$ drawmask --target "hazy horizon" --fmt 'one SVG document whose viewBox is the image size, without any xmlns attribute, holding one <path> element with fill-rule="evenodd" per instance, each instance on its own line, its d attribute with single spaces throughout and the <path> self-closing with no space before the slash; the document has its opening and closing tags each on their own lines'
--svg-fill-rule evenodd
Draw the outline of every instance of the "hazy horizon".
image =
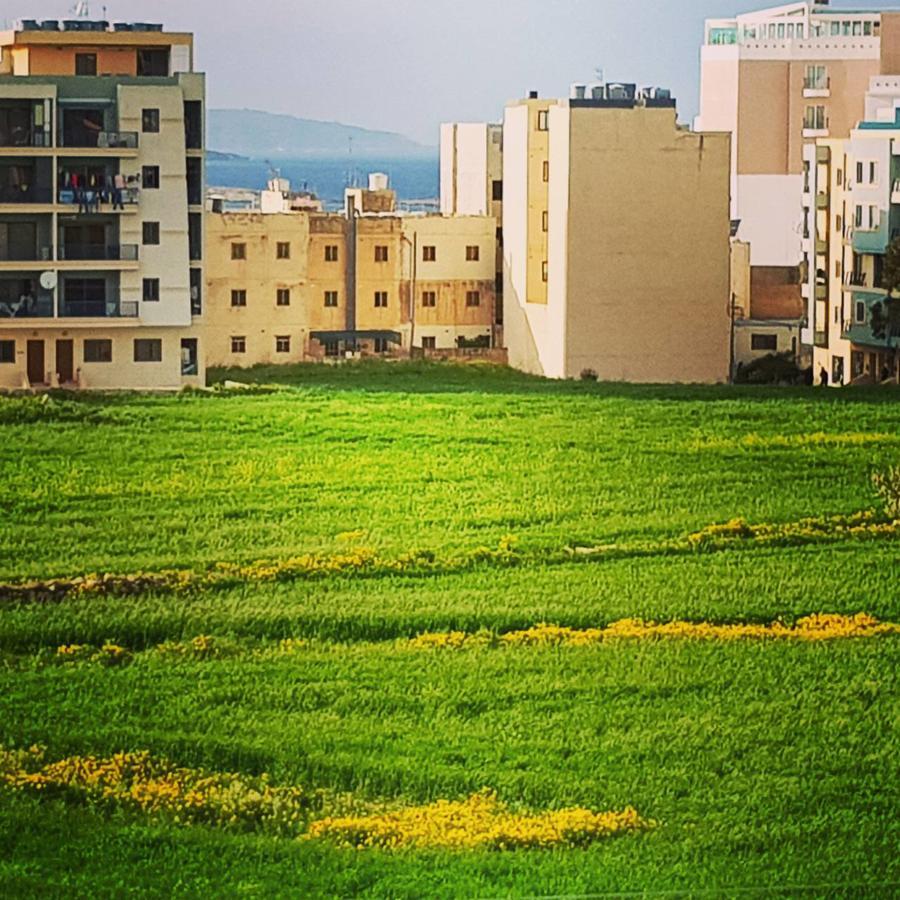
<svg viewBox="0 0 900 900">
<path fill-rule="evenodd" d="M 161 22 L 170 30 L 193 31 L 196 36 L 196 67 L 208 75 L 208 105 L 214 109 L 252 109 L 403 134 L 424 145 L 435 146 L 442 121 L 498 121 L 505 103 L 535 89 L 547 96 L 565 96 L 571 82 L 591 80 L 599 67 L 609 79 L 664 86 L 673 89 L 682 121 L 692 121 L 699 102 L 699 56 L 704 20 L 772 6 L 777 3 L 717 0 L 694 0 L 689 11 L 654 0 L 634 0 L 627 4 L 605 0 L 334 0 L 327 3 L 260 0 L 252 5 L 238 0 L 109 0 L 91 4 L 92 18 Z M 66 18 L 72 5 L 68 0 L 1 0 L 0 21 L 8 25 L 18 18 Z M 849 2 L 835 5 L 838 9 L 900 8 L 900 0 L 879 3 Z"/>
</svg>

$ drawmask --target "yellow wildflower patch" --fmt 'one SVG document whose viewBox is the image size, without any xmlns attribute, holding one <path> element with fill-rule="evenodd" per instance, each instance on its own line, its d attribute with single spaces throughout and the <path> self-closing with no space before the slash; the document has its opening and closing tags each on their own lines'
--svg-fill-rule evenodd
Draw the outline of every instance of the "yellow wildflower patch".
<svg viewBox="0 0 900 900">
<path fill-rule="evenodd" d="M 668 623 L 658 623 L 635 619 L 623 619 L 602 628 L 577 629 L 548 624 L 540 624 L 528 629 L 511 632 L 494 637 L 483 633 L 471 634 L 456 632 L 423 634 L 411 640 L 408 645 L 414 649 L 461 649 L 492 644 L 509 647 L 532 646 L 594 646 L 618 639 L 676 639 L 730 641 L 741 640 L 773 640 L 822 641 L 857 638 L 869 638 L 900 633 L 900 625 L 881 622 L 872 616 L 863 613 L 853 616 L 819 614 L 801 618 L 793 625 L 776 622 L 769 624 L 721 624 L 706 622 L 673 621 Z"/>
<path fill-rule="evenodd" d="M 488 850 L 544 849 L 582 847 L 614 836 L 635 832 L 652 827 L 655 823 L 642 819 L 633 808 L 612 812 L 595 812 L 581 808 L 530 814 L 516 814 L 499 801 L 493 792 L 484 791 L 459 802 L 440 800 L 432 804 L 370 815 L 320 819 L 311 823 L 307 835 L 307 839 L 326 839 L 346 848 Z"/>
</svg>

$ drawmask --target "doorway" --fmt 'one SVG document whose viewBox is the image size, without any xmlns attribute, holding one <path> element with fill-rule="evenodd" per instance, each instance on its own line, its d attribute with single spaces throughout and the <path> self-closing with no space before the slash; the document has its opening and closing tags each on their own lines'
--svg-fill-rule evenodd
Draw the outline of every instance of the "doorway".
<svg viewBox="0 0 900 900">
<path fill-rule="evenodd" d="M 29 340 L 27 343 L 27 375 L 29 382 L 32 386 L 45 384 L 46 373 L 45 366 L 44 340 Z"/>
<path fill-rule="evenodd" d="M 59 385 L 70 384 L 75 381 L 74 372 L 74 344 L 72 340 L 56 340 L 56 369 Z"/>
</svg>

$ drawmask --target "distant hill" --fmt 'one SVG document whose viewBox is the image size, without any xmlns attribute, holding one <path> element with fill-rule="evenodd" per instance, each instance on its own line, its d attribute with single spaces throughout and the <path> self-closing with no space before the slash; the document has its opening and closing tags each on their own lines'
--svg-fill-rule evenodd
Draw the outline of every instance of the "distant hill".
<svg viewBox="0 0 900 900">
<path fill-rule="evenodd" d="M 369 130 L 341 124 L 311 120 L 253 110 L 211 109 L 208 115 L 207 146 L 218 152 L 254 158 L 284 158 L 308 156 L 330 156 L 347 154 L 351 139 L 354 154 L 359 156 L 394 157 L 432 155 L 435 150 L 396 133 Z"/>
</svg>

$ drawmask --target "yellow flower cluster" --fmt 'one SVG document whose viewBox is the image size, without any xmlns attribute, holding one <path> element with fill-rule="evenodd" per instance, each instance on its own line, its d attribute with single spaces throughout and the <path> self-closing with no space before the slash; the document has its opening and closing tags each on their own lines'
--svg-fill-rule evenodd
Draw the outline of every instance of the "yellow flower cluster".
<svg viewBox="0 0 900 900">
<path fill-rule="evenodd" d="M 181 657 L 207 659 L 218 658 L 235 652 L 235 648 L 211 636 L 205 635 L 200 635 L 187 642 L 167 642 L 157 645 L 156 652 L 164 656 L 173 657 Z"/>
<path fill-rule="evenodd" d="M 228 828 L 257 829 L 297 835 L 306 824 L 311 809 L 322 807 L 322 794 L 308 794 L 298 787 L 274 787 L 265 774 L 256 779 L 229 773 L 213 773 L 176 767 L 164 759 L 155 758 L 146 752 L 117 754 L 108 758 L 74 756 L 45 765 L 42 751 L 37 747 L 23 753 L 0 749 L 0 783 L 14 790 L 43 795 L 68 795 L 88 801 L 107 803 L 152 815 L 162 815 L 180 823 L 204 823 Z"/>
<path fill-rule="evenodd" d="M 128 650 L 116 644 L 108 642 L 98 648 L 90 645 L 71 644 L 59 646 L 56 653 L 57 658 L 63 662 L 83 662 L 87 661 L 112 666 L 123 664 L 131 660 L 131 655 Z"/>
<path fill-rule="evenodd" d="M 811 641 L 823 641 L 854 638 L 868 638 L 900 633 L 900 625 L 882 622 L 866 614 L 850 616 L 823 614 L 800 618 L 793 626 L 778 622 L 767 624 L 719 624 L 707 622 L 695 623 L 683 621 L 664 623 L 647 622 L 639 619 L 626 619 L 615 622 L 604 628 L 578 629 L 546 624 L 497 636 L 483 633 L 469 634 L 457 632 L 423 634 L 408 643 L 414 649 L 466 649 L 479 646 L 593 646 L 620 639 L 673 639 L 730 641 L 754 639 L 769 639 Z"/>
<path fill-rule="evenodd" d="M 579 808 L 533 814 L 516 814 L 499 801 L 493 792 L 484 791 L 459 802 L 441 800 L 428 805 L 369 815 L 322 819 L 310 823 L 307 839 L 326 839 L 346 848 L 489 850 L 542 849 L 582 847 L 615 836 L 653 827 L 655 823 L 642 819 L 634 809 L 598 813 Z"/>
</svg>

